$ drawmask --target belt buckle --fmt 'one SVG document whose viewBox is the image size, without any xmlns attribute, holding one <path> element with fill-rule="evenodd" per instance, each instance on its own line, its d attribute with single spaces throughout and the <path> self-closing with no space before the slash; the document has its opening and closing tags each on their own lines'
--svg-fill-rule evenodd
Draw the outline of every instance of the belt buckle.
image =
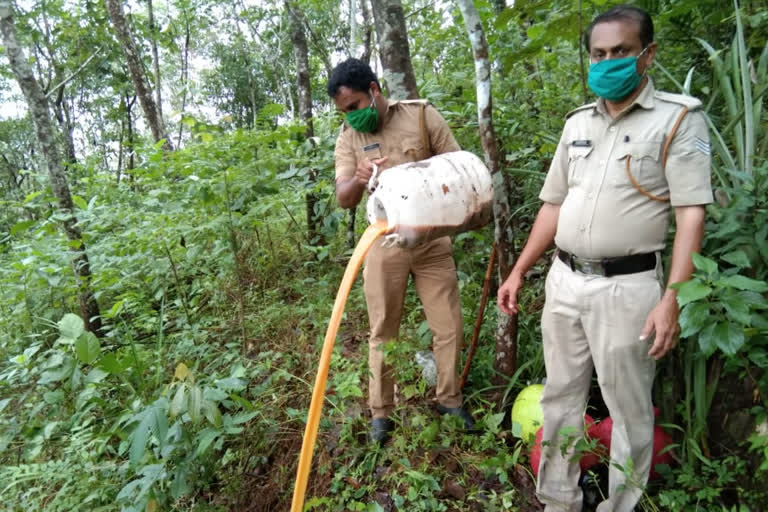
<svg viewBox="0 0 768 512">
<path fill-rule="evenodd" d="M 583 260 L 578 263 L 578 269 L 583 273 L 596 275 L 605 276 L 605 269 L 602 262 Z"/>
</svg>

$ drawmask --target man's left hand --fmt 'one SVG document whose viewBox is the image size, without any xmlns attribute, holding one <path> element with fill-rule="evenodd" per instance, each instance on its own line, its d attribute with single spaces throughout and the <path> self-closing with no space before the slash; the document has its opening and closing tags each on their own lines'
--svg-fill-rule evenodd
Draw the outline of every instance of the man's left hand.
<svg viewBox="0 0 768 512">
<path fill-rule="evenodd" d="M 680 329 L 678 322 L 679 314 L 679 308 L 675 294 L 667 293 L 657 305 L 649 314 L 640 336 L 641 341 L 647 340 L 651 334 L 655 332 L 655 339 L 648 353 L 649 356 L 657 360 L 661 359 L 664 355 L 676 345 Z"/>
</svg>

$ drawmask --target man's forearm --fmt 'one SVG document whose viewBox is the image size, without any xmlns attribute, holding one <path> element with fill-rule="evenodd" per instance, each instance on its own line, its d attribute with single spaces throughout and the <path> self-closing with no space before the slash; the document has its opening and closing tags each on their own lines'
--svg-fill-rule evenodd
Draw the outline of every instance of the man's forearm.
<svg viewBox="0 0 768 512">
<path fill-rule="evenodd" d="M 511 272 L 523 276 L 552 244 L 556 233 L 559 215 L 560 205 L 544 202 L 538 213 L 527 242 Z"/>
<path fill-rule="evenodd" d="M 350 177 L 341 177 L 336 180 L 336 193 L 338 204 L 343 208 L 353 208 L 361 201 L 365 188 L 354 176 Z"/>
<path fill-rule="evenodd" d="M 697 206 L 675 207 L 676 228 L 667 289 L 664 296 L 666 300 L 676 298 L 677 291 L 669 287 L 669 285 L 686 281 L 690 278 L 694 268 L 692 258 L 692 253 L 700 251 L 704 230 L 705 210 L 703 206 Z"/>
</svg>

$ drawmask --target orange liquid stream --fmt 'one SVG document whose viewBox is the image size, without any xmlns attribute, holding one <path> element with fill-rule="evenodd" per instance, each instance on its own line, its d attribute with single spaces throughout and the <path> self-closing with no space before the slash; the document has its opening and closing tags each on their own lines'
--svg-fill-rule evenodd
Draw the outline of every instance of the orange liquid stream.
<svg viewBox="0 0 768 512">
<path fill-rule="evenodd" d="M 350 290 L 365 256 L 374 241 L 388 229 L 385 220 L 368 227 L 359 241 L 346 268 L 336 297 L 322 350 L 308 415 L 298 467 L 292 504 L 290 512 L 301 512 L 303 507 L 313 453 L 317 435 L 333 347 L 344 309 Z"/>
</svg>

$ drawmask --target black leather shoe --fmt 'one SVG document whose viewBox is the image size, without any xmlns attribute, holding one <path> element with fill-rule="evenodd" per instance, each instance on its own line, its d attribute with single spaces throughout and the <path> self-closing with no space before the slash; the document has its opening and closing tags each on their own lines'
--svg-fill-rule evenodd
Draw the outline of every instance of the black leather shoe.
<svg viewBox="0 0 768 512">
<path fill-rule="evenodd" d="M 462 407 L 450 408 L 444 406 L 440 404 L 437 404 L 437 412 L 443 415 L 447 414 L 451 415 L 456 416 L 462 419 L 464 423 L 465 429 L 470 430 L 474 429 L 475 422 L 471 414 Z"/>
<path fill-rule="evenodd" d="M 393 421 L 388 418 L 374 418 L 371 422 L 370 438 L 372 442 L 382 445 L 386 443 L 390 438 L 395 426 Z"/>
</svg>

